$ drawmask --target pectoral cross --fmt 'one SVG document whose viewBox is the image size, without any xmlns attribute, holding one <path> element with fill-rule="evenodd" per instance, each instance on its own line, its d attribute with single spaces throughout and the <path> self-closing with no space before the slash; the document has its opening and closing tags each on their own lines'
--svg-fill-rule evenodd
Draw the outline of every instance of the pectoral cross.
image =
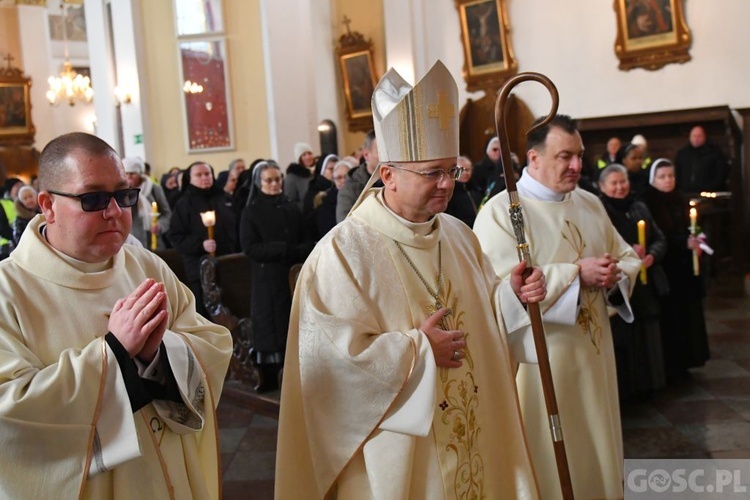
<svg viewBox="0 0 750 500">
<path fill-rule="evenodd" d="M 438 102 L 428 106 L 428 117 L 433 118 L 438 118 L 440 121 L 440 129 L 447 129 L 449 122 L 455 115 L 455 110 L 448 97 L 446 92 L 438 91 Z"/>
</svg>

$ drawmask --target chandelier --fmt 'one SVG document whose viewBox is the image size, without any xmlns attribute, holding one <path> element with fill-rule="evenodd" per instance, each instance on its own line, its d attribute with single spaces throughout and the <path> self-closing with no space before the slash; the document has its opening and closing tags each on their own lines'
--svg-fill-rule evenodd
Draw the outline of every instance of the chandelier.
<svg viewBox="0 0 750 500">
<path fill-rule="evenodd" d="M 77 100 L 88 103 L 92 102 L 93 96 L 90 78 L 82 75 L 75 72 L 69 60 L 69 56 L 67 38 L 67 10 L 63 4 L 61 4 L 62 15 L 64 50 L 65 60 L 63 66 L 63 70 L 60 76 L 50 76 L 48 79 L 49 90 L 47 91 L 46 96 L 51 105 L 55 105 L 63 101 L 67 101 L 70 106 L 74 106 Z"/>
</svg>

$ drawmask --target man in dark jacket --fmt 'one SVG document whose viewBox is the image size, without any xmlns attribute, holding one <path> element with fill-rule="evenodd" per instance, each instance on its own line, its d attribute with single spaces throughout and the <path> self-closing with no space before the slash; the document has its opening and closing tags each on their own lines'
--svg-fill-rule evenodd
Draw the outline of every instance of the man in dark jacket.
<svg viewBox="0 0 750 500">
<path fill-rule="evenodd" d="M 678 151 L 675 162 L 677 186 L 683 191 L 689 193 L 697 193 L 703 191 L 722 191 L 727 189 L 728 166 L 723 154 L 718 146 L 707 140 L 705 130 L 700 126 L 694 126 L 690 133 L 689 143 Z"/>
</svg>

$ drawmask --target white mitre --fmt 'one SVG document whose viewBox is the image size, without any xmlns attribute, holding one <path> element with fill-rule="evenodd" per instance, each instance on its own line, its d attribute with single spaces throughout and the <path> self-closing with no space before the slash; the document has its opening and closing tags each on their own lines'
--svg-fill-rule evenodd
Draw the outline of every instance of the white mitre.
<svg viewBox="0 0 750 500">
<path fill-rule="evenodd" d="M 447 158 L 457 158 L 459 149 L 458 104 L 458 93 L 455 81 L 443 63 L 438 60 L 422 79 L 413 88 L 392 68 L 383 76 L 374 90 L 371 103 L 380 162 L 415 162 Z"/>
</svg>

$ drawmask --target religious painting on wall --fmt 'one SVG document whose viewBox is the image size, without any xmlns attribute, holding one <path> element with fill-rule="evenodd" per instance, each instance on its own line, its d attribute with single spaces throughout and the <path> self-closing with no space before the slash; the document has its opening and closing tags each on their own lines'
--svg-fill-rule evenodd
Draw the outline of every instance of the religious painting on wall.
<svg viewBox="0 0 750 500">
<path fill-rule="evenodd" d="M 341 62 L 347 106 L 350 111 L 350 116 L 354 118 L 371 115 L 371 99 L 376 83 L 374 73 L 374 68 L 370 51 L 362 51 L 341 56 Z"/>
<path fill-rule="evenodd" d="M 28 143 L 33 142 L 35 128 L 32 122 L 30 96 L 30 80 L 22 75 L 20 70 L 9 68 L 0 71 L 0 144 L 11 143 Z"/>
<path fill-rule="evenodd" d="M 378 79 L 375 70 L 372 41 L 364 37 L 361 33 L 351 30 L 349 26 L 351 22 L 345 15 L 343 23 L 346 27 L 346 33 L 340 36 L 336 52 L 341 73 L 348 126 L 349 132 L 366 132 L 374 128 L 371 107 L 371 98 Z"/>
<path fill-rule="evenodd" d="M 691 41 L 690 31 L 684 19 L 683 0 L 615 0 L 614 4 L 617 20 L 617 37 L 614 50 L 620 60 L 619 69 L 626 70 L 640 67 L 651 70 L 656 70 L 670 63 L 683 63 L 691 59 L 688 51 Z"/>
<path fill-rule="evenodd" d="M 228 100 L 227 60 L 224 40 L 220 38 L 185 42 L 180 43 L 180 57 L 183 88 L 182 87 L 188 147 L 188 153 L 233 149 L 233 132 L 231 126 L 231 112 Z"/>
<path fill-rule="evenodd" d="M 463 72 L 467 85 L 467 90 L 472 91 L 500 87 L 504 81 L 515 73 L 517 69 L 517 63 L 509 39 L 509 25 L 505 0 L 455 0 L 459 14 L 465 63 Z"/>
</svg>

